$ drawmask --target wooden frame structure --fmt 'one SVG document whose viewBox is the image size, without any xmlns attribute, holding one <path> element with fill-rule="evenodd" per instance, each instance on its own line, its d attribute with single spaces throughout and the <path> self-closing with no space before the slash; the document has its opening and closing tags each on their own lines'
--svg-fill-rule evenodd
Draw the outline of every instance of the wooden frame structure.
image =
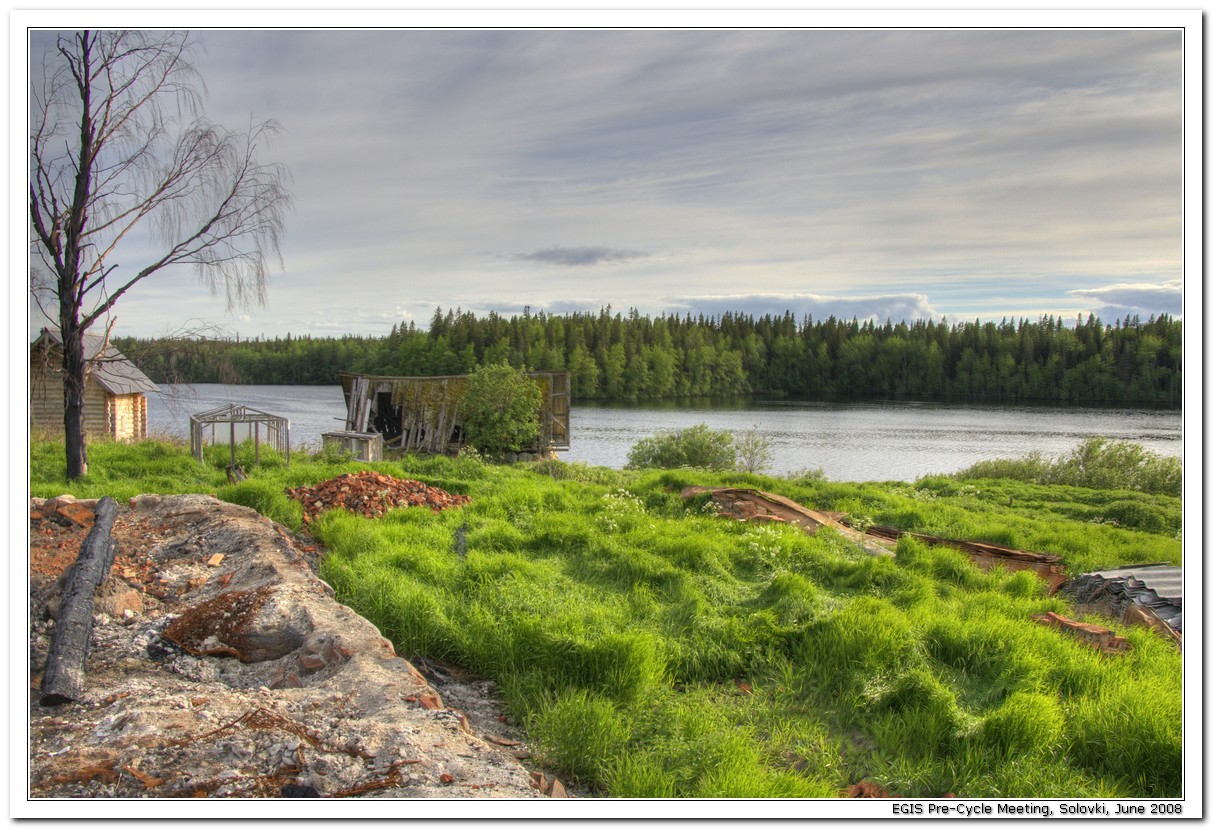
<svg viewBox="0 0 1213 829">
<path fill-rule="evenodd" d="M 345 430 L 350 433 L 383 435 L 384 444 L 408 451 L 443 454 L 456 450 L 463 444 L 464 432 L 458 406 L 467 387 L 468 375 L 412 377 L 360 374 L 342 371 L 340 379 L 347 406 Z M 526 450 L 540 455 L 569 449 L 571 382 L 569 372 L 532 372 L 527 375 L 539 384 L 543 397 L 540 413 L 540 433 L 535 445 Z"/>
<path fill-rule="evenodd" d="M 203 446 L 225 443 L 230 445 L 232 467 L 236 466 L 236 445 L 251 439 L 254 443 L 254 462 L 259 463 L 263 431 L 267 444 L 283 455 L 288 465 L 290 458 L 290 419 L 236 404 L 229 404 L 189 416 L 191 450 L 197 461 L 203 462 Z"/>
</svg>

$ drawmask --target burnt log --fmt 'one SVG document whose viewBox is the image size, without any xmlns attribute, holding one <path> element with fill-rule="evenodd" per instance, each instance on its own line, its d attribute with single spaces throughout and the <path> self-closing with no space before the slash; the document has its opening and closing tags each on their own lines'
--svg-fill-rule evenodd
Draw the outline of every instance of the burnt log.
<svg viewBox="0 0 1213 829">
<path fill-rule="evenodd" d="M 49 706 L 77 701 L 82 695 L 93 619 L 95 591 L 106 578 L 114 562 L 115 546 L 111 533 L 118 506 L 112 497 L 106 496 L 99 500 L 95 509 L 95 521 L 66 579 L 57 620 L 41 685 L 40 705 Z"/>
</svg>

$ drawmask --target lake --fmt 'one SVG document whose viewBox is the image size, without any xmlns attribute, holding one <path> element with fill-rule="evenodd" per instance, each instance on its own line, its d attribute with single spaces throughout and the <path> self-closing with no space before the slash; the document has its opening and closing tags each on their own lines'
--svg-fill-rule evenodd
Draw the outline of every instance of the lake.
<svg viewBox="0 0 1213 829">
<path fill-rule="evenodd" d="M 559 455 L 566 461 L 621 468 L 634 442 L 653 433 L 705 423 L 712 429 L 740 433 L 755 429 L 770 439 L 775 459 L 767 471 L 777 475 L 820 468 L 831 481 L 913 480 L 924 475 L 957 471 L 982 460 L 1020 457 L 1034 450 L 1046 456 L 1064 455 L 1088 437 L 1099 435 L 1140 444 L 1159 455 L 1182 456 L 1182 415 L 1172 410 L 992 406 L 905 402 L 830 403 L 794 401 L 716 401 L 709 403 L 659 403 L 641 406 L 575 402 L 571 414 L 571 449 Z M 162 394 L 149 396 L 149 430 L 187 439 L 189 415 L 233 402 L 290 419 L 292 447 L 318 448 L 322 432 L 343 429 L 345 406 L 340 386 L 238 386 L 200 384 L 161 386 Z"/>
</svg>

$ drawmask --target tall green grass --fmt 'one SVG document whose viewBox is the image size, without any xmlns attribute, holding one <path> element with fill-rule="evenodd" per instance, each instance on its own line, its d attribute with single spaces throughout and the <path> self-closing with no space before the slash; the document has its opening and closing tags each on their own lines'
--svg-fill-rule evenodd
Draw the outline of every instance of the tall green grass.
<svg viewBox="0 0 1213 829">
<path fill-rule="evenodd" d="M 911 484 L 841 484 L 806 475 L 793 480 L 679 470 L 623 473 L 556 463 L 496 468 L 469 458 L 405 458 L 375 468 L 472 496 L 471 505 L 437 514 L 421 508 L 395 510 L 377 521 L 331 511 L 310 527 L 327 550 L 321 570 L 340 598 L 377 625 L 403 655 L 443 659 L 497 680 L 514 715 L 526 725 L 538 758 L 564 777 L 617 797 L 830 797 L 865 777 L 900 795 L 992 797 L 1161 797 L 1181 794 L 1182 657 L 1174 647 L 1146 631 L 1120 629 L 1134 645 L 1126 656 L 1105 656 L 1031 618 L 1048 610 L 1074 613 L 1029 573 L 983 572 L 957 551 L 902 539 L 895 558 L 871 556 L 830 530 L 811 536 L 780 525 L 756 526 L 716 517 L 699 501 L 684 502 L 677 493 L 687 484 L 762 486 L 812 506 L 936 535 L 977 538 L 1061 555 L 1074 571 L 1146 560 L 1181 561 L 1168 495 L 1141 502 L 1133 492 L 1001 481 L 930 478 Z M 291 523 L 294 513 L 282 490 L 362 466 L 320 456 L 250 468 L 250 480 L 228 488 L 215 461 L 201 466 L 176 451 L 125 448 L 130 470 L 158 477 L 175 468 L 178 491 L 194 485 Z M 113 477 L 119 451 L 93 454 L 90 481 L 72 485 L 79 495 L 107 487 L 146 492 L 148 479 Z M 1125 503 L 1156 507 L 1158 519 L 1107 520 L 1133 511 Z M 40 487 L 56 488 L 52 472 L 35 471 Z"/>
<path fill-rule="evenodd" d="M 1132 633 L 1141 648 L 1126 658 L 1111 658 L 1031 620 L 1045 610 L 1071 612 L 1030 573 L 982 572 L 958 551 L 902 540 L 895 558 L 873 558 L 828 530 L 812 538 L 788 527 L 747 525 L 710 516 L 675 495 L 686 482 L 719 483 L 729 479 L 681 471 L 630 476 L 623 488 L 511 469 L 486 469 L 480 477 L 462 480 L 474 502 L 462 511 L 373 522 L 334 513 L 315 527 L 329 550 L 325 575 L 347 599 L 393 635 L 402 652 L 440 656 L 499 680 L 513 709 L 528 725 L 541 757 L 564 775 L 618 797 L 830 796 L 865 776 L 906 795 L 1027 796 L 1161 796 L 1180 792 L 1180 656 L 1170 645 Z M 1082 538 L 1092 529 L 1086 521 L 1057 516 L 1038 528 L 1029 517 L 965 489 L 921 498 L 895 487 L 817 483 L 819 501 L 853 504 L 878 516 L 909 516 L 928 531 L 956 530 L 1034 543 L 1050 537 Z M 1110 564 L 1135 559 L 1147 543 L 1177 560 L 1176 539 L 1121 529 L 1097 555 Z M 467 526 L 467 554 L 454 551 L 454 531 Z M 787 482 L 764 479 L 767 489 L 799 490 Z M 1128 699 L 1151 708 L 1139 718 Z"/>
</svg>

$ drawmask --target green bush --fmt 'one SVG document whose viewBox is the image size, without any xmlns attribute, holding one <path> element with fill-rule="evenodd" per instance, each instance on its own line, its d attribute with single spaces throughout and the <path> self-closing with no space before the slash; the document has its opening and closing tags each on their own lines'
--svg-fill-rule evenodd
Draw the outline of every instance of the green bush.
<svg viewBox="0 0 1213 829">
<path fill-rule="evenodd" d="M 1036 452 L 1018 460 L 997 460 L 981 462 L 952 475 L 957 480 L 989 479 L 1002 478 L 1042 484 L 1059 484 L 1098 489 L 1123 489 L 1179 497 L 1182 493 L 1183 468 L 1179 458 L 1161 456 L 1131 442 L 1113 441 L 1105 437 L 1092 437 L 1083 442 L 1067 456 L 1053 461 L 1045 460 Z"/>
<path fill-rule="evenodd" d="M 654 468 L 673 469 L 684 467 L 693 467 L 720 471 L 733 469 L 738 461 L 733 437 L 730 433 L 712 430 L 705 424 L 699 424 L 685 429 L 661 432 L 651 437 L 642 439 L 635 444 L 628 455 L 627 468 L 632 469 Z"/>
<path fill-rule="evenodd" d="M 770 438 L 759 432 L 756 426 L 754 428 L 741 434 L 736 441 L 737 466 L 742 471 L 753 473 L 760 472 L 771 464 L 773 457 L 772 443 Z"/>
<path fill-rule="evenodd" d="M 543 399 L 541 389 L 524 371 L 505 364 L 479 366 L 470 376 L 467 389 L 460 403 L 460 408 L 467 442 L 482 453 L 497 456 L 507 451 L 518 451 L 531 447 L 540 433 L 539 415 Z"/>
</svg>

